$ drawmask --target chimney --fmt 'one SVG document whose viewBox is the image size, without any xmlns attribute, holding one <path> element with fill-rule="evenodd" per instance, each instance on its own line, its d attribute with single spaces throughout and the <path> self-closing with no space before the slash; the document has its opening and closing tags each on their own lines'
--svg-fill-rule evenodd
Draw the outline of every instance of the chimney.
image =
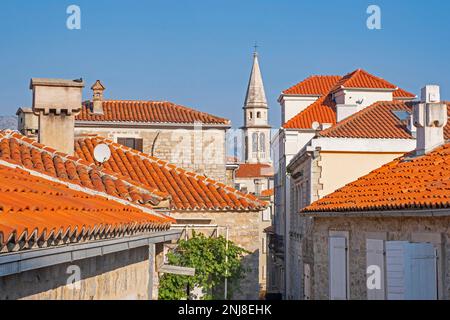
<svg viewBox="0 0 450 320">
<path fill-rule="evenodd" d="M 337 123 L 350 116 L 358 112 L 358 105 L 342 104 L 337 104 L 336 107 L 336 119 Z"/>
<path fill-rule="evenodd" d="M 97 80 L 91 88 L 93 92 L 93 107 L 92 112 L 95 114 L 103 114 L 103 108 L 102 104 L 103 100 L 103 93 L 105 89 L 105 88 L 100 81 L 101 80 Z"/>
<path fill-rule="evenodd" d="M 444 134 L 444 128 L 448 121 L 447 106 L 445 103 L 440 103 L 440 90 L 438 85 L 426 85 L 421 92 L 421 102 L 414 104 L 414 124 L 417 128 L 416 137 L 417 144 L 416 151 L 416 155 L 422 155 L 445 143 Z"/>
<path fill-rule="evenodd" d="M 82 101 L 82 90 L 84 86 L 82 79 L 76 80 L 48 79 L 35 78 L 31 80 L 30 86 L 33 96 L 33 103 L 32 108 L 33 112 L 39 116 L 38 133 L 38 141 L 43 144 L 51 147 L 61 152 L 73 155 L 74 151 L 74 125 L 75 115 L 81 111 Z"/>
</svg>

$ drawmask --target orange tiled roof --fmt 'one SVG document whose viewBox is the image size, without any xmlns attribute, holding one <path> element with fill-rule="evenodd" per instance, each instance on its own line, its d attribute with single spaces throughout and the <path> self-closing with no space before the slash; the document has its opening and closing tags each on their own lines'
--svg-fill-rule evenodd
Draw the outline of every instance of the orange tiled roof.
<svg viewBox="0 0 450 320">
<path fill-rule="evenodd" d="M 397 101 L 385 101 L 383 102 L 377 102 L 361 111 L 354 114 L 338 123 L 332 127 L 320 132 L 319 135 L 323 137 L 336 138 L 361 138 L 384 139 L 414 139 L 404 123 L 392 112 L 397 111 L 405 111 L 411 113 L 413 107 L 411 102 Z M 450 138 L 450 122 L 444 129 L 446 138 Z M 447 103 L 448 109 L 450 115 L 450 103 Z"/>
<path fill-rule="evenodd" d="M 102 143 L 109 145 L 112 155 L 110 159 L 104 163 L 105 169 L 120 173 L 132 180 L 171 195 L 172 201 L 172 210 L 183 210 L 240 211 L 257 211 L 268 205 L 252 195 L 242 193 L 232 188 L 208 178 L 183 169 L 159 159 L 100 137 L 78 139 L 75 146 L 77 155 L 93 164 L 93 146 Z"/>
<path fill-rule="evenodd" d="M 106 100 L 102 102 L 104 115 L 92 113 L 92 102 L 84 102 L 80 114 L 75 117 L 77 121 L 121 122 L 164 123 L 189 123 L 200 122 L 207 124 L 229 125 L 230 121 L 226 119 L 218 117 L 186 107 L 169 102 L 145 101 L 111 100 Z"/>
<path fill-rule="evenodd" d="M 52 246 L 119 236 L 168 229 L 173 219 L 167 217 L 154 215 L 144 212 L 136 206 L 130 206 L 87 192 L 73 190 L 64 184 L 39 177 L 31 174 L 20 167 L 16 167 L 8 162 L 0 159 L 0 253 L 28 249 L 35 247 Z"/>
<path fill-rule="evenodd" d="M 295 116 L 285 123 L 282 127 L 289 129 L 311 129 L 314 122 L 334 124 L 336 123 L 336 113 L 335 109 L 336 105 L 332 98 L 330 94 L 326 96 L 322 97 Z"/>
<path fill-rule="evenodd" d="M 264 197 L 269 197 L 274 195 L 274 190 L 273 188 L 271 189 L 264 190 L 261 192 L 261 196 Z"/>
<path fill-rule="evenodd" d="M 404 98 L 409 99 L 413 99 L 417 97 L 417 96 L 403 89 L 399 88 L 393 92 L 393 98 L 396 99 L 400 99 Z"/>
<path fill-rule="evenodd" d="M 332 93 L 342 87 L 348 88 L 393 89 L 393 98 L 398 100 L 405 99 L 412 99 L 416 97 L 415 95 L 397 87 L 383 79 L 370 74 L 362 69 L 358 69 L 341 78 L 333 76 L 313 76 L 288 89 L 283 92 L 285 94 L 317 94 L 322 96 L 322 97 L 285 123 L 282 127 L 292 129 L 311 129 L 312 123 L 314 122 L 336 124 L 336 117 L 335 104 L 332 100 L 331 92 Z"/>
<path fill-rule="evenodd" d="M 239 168 L 236 170 L 235 177 L 238 178 L 242 178 L 263 177 L 272 177 L 274 174 L 272 165 L 268 164 L 263 164 L 259 163 L 257 164 L 253 164 L 241 163 L 243 164 L 239 164 Z"/>
<path fill-rule="evenodd" d="M 302 95 L 326 95 L 331 89 L 341 78 L 341 76 L 329 76 L 325 75 L 325 76 L 316 75 L 308 78 L 287 89 L 282 92 L 283 94 Z"/>
<path fill-rule="evenodd" d="M 421 209 L 450 208 L 450 144 L 447 144 L 426 155 L 409 159 L 408 154 L 387 164 L 363 177 L 341 188 L 335 192 L 315 202 L 303 211 L 308 212 L 381 211 L 411 209 Z"/>
<path fill-rule="evenodd" d="M 89 162 L 74 156 L 70 156 L 38 143 L 20 134 L 10 130 L 0 131 L 0 159 L 11 163 L 20 165 L 24 168 L 45 174 L 49 176 L 81 186 L 98 192 L 102 192 L 115 197 L 140 204 L 156 205 L 163 200 L 169 198 L 168 194 L 142 184 L 138 184 L 123 176 L 119 175 L 112 171 L 108 171 L 98 166 L 92 165 L 92 161 Z M 92 148 L 92 144 L 87 146 Z M 85 160 L 93 160 L 89 158 Z"/>
<path fill-rule="evenodd" d="M 373 75 L 369 73 L 362 69 L 358 69 L 341 78 L 335 85 L 331 92 L 333 92 L 341 88 L 359 88 L 382 89 L 393 89 L 394 91 L 398 87 L 381 78 Z"/>
</svg>

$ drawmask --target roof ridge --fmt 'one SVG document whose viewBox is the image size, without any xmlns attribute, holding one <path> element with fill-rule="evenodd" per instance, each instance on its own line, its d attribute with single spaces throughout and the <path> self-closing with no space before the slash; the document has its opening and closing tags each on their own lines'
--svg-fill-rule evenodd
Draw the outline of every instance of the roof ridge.
<svg viewBox="0 0 450 320">
<path fill-rule="evenodd" d="M 191 107 L 175 103 L 170 101 L 164 100 L 133 100 L 125 99 L 127 100 L 113 99 L 104 99 L 103 102 L 110 103 L 124 103 L 149 105 L 150 108 L 153 105 L 157 105 L 163 107 L 169 108 L 173 108 L 179 111 L 184 111 L 192 113 L 197 115 L 206 117 L 212 119 L 211 121 L 206 121 L 205 124 L 223 124 L 228 125 L 232 122 L 230 120 L 222 117 L 217 116 L 207 112 L 195 109 Z M 75 120 L 78 121 L 88 121 L 92 120 L 99 121 L 135 121 L 140 122 L 137 120 L 133 120 L 101 119 L 86 119 L 87 115 L 88 116 L 99 116 L 94 114 L 82 115 L 81 113 L 80 117 L 84 117 L 85 119 Z M 155 119 L 149 122 L 158 123 L 170 123 L 174 121 L 163 121 Z M 92 100 L 86 100 L 81 104 L 86 108 L 90 107 L 86 104 L 92 104 Z M 191 123 L 196 121 L 191 121 L 187 122 L 181 121 L 181 123 Z M 202 122 L 201 120 L 198 122 Z"/>
<path fill-rule="evenodd" d="M 169 171 L 174 170 L 179 173 L 183 173 L 189 175 L 195 179 L 200 179 L 207 185 L 211 184 L 227 191 L 254 202 L 254 203 L 265 204 L 265 202 L 258 199 L 248 194 L 245 194 L 236 189 L 235 189 L 215 180 L 203 175 L 197 173 L 192 171 L 186 170 L 169 162 L 147 154 L 123 145 L 116 143 L 109 139 L 101 136 L 100 136 L 90 138 L 92 139 L 98 139 L 102 141 L 107 144 L 114 146 L 120 149 L 131 153 L 137 156 L 142 160 L 147 160 L 151 161 L 156 164 L 166 168 Z"/>
<path fill-rule="evenodd" d="M 397 101 L 377 101 L 370 105 L 342 120 L 331 127 L 326 129 L 319 132 L 319 135 L 326 134 L 335 130 L 346 124 L 354 119 L 363 115 L 369 112 L 377 106 L 387 102 L 397 103 Z"/>
</svg>

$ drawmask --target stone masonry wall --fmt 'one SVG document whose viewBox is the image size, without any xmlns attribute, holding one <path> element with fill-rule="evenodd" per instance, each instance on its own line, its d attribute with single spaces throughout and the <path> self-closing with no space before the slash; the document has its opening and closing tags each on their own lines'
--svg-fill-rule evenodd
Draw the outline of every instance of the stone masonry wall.
<svg viewBox="0 0 450 320">
<path fill-rule="evenodd" d="M 161 129 L 109 128 L 87 128 L 75 127 L 75 135 L 90 134 L 95 134 L 107 138 L 116 142 L 118 137 L 125 138 L 143 138 L 143 152 L 151 155 L 153 146 L 154 156 L 196 173 L 203 174 L 222 183 L 226 183 L 226 151 L 225 149 L 226 129 L 206 129 L 195 131 L 192 129 Z"/>
<path fill-rule="evenodd" d="M 220 227 L 229 227 L 229 240 L 251 252 L 243 260 L 244 268 L 248 268 L 246 276 L 240 283 L 239 287 L 242 292 L 235 292 L 234 299 L 243 300 L 255 300 L 259 298 L 259 260 L 261 239 L 262 235 L 260 229 L 261 212 L 195 212 L 195 214 L 190 212 L 182 213 L 173 213 L 174 218 L 184 219 L 203 218 L 211 219 L 211 224 L 216 224 Z M 209 235 L 213 234 L 214 230 L 199 228 L 196 232 L 203 230 Z M 221 228 L 218 233 L 225 237 L 225 230 Z"/>
<path fill-rule="evenodd" d="M 437 216 L 433 217 L 410 218 L 406 217 L 400 218 L 349 218 L 345 217 L 327 218 L 315 218 L 314 227 L 311 231 L 314 242 L 313 293 L 313 299 L 329 299 L 328 248 L 329 231 L 349 231 L 349 267 L 350 299 L 367 299 L 366 278 L 366 239 L 370 237 L 369 233 L 384 233 L 386 241 L 406 241 L 427 242 L 418 238 L 427 238 L 434 237 L 440 239 L 441 243 L 438 247 L 442 255 L 439 260 L 442 264 L 440 269 L 442 274 L 440 289 L 442 299 L 450 299 L 450 231 L 448 227 L 450 223 L 450 217 Z"/>
<path fill-rule="evenodd" d="M 0 300 L 30 299 L 35 300 L 78 300 L 121 299 L 149 299 L 149 256 L 148 247 L 142 247 L 82 260 L 29 271 L 0 278 Z M 81 280 L 79 288 L 72 288 L 66 284 L 69 277 L 74 272 L 66 273 L 70 265 L 78 266 L 81 271 Z"/>
</svg>

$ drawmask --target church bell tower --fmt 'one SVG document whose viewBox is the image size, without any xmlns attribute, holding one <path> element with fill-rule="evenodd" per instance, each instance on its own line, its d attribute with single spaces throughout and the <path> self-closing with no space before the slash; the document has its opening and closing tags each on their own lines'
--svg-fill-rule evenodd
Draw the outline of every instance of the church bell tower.
<svg viewBox="0 0 450 320">
<path fill-rule="evenodd" d="M 243 111 L 244 118 L 243 137 L 244 159 L 245 163 L 271 163 L 270 150 L 270 130 L 271 128 L 268 122 L 268 112 L 269 110 L 264 88 L 262 77 L 259 65 L 259 59 L 256 50 L 253 54 L 253 64 L 248 85 Z"/>
</svg>

